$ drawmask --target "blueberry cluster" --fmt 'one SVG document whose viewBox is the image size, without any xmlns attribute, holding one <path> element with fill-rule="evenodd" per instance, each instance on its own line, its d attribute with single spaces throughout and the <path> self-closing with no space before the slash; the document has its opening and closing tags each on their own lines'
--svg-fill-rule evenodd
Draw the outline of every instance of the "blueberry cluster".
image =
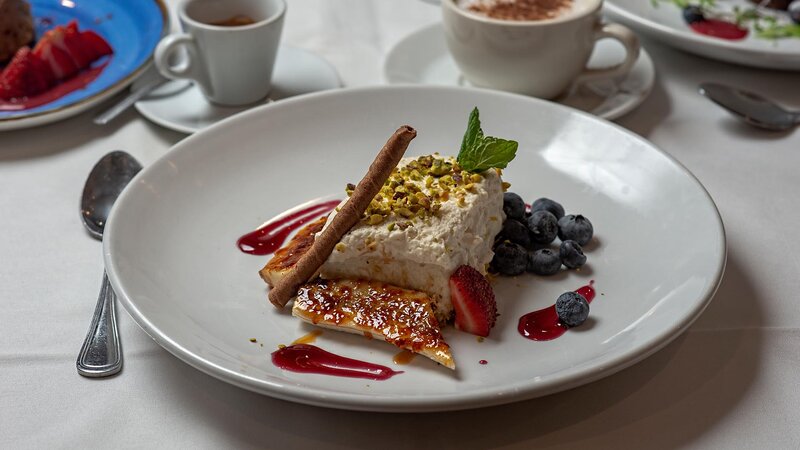
<svg viewBox="0 0 800 450">
<path fill-rule="evenodd" d="M 504 193 L 503 209 L 506 216 L 501 232 L 496 236 L 494 250 L 495 254 L 490 266 L 491 272 L 513 276 L 528 271 L 538 275 L 554 275 L 561 269 L 562 264 L 570 269 L 576 269 L 584 265 L 587 260 L 582 248 L 593 238 L 593 227 L 590 221 L 582 215 L 566 215 L 563 206 L 549 198 L 540 198 L 533 202 L 530 212 L 526 212 L 526 207 L 522 198 L 513 192 Z M 550 246 L 558 238 L 561 242 L 557 249 Z"/>
</svg>

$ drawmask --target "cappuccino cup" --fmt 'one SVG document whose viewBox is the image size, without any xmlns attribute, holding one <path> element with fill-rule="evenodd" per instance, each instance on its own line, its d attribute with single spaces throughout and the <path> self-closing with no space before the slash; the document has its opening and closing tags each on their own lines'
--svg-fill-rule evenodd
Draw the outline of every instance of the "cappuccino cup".
<svg viewBox="0 0 800 450">
<path fill-rule="evenodd" d="M 232 106 L 250 104 L 265 98 L 271 90 L 271 80 L 281 36 L 284 18 L 287 6 L 284 0 L 184 0 L 177 9 L 183 33 L 170 35 L 162 39 L 155 50 L 154 61 L 160 73 L 167 78 L 193 80 L 207 100 L 216 104 Z M 185 51 L 186 59 L 180 64 L 174 65 L 172 55 L 181 49 Z"/>
<path fill-rule="evenodd" d="M 442 0 L 443 25 L 448 49 L 465 79 L 474 86 L 490 88 L 548 99 L 553 99 L 567 92 L 570 88 L 592 80 L 621 77 L 629 72 L 639 56 L 640 45 L 637 36 L 629 29 L 619 24 L 603 23 L 601 19 L 602 0 L 564 0 L 556 3 L 567 5 L 553 11 L 514 11 L 514 0 L 479 1 Z M 598 40 L 605 38 L 616 39 L 625 47 L 625 59 L 615 66 L 599 69 L 588 69 L 586 65 Z M 492 10 L 492 3 L 501 5 L 502 9 Z"/>
</svg>

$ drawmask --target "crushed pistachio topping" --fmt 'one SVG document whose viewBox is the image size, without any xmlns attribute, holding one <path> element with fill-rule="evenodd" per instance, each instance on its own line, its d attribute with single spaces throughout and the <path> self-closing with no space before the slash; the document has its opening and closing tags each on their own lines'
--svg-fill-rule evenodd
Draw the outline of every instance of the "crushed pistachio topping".
<svg viewBox="0 0 800 450">
<path fill-rule="evenodd" d="M 477 184 L 482 182 L 484 178 L 481 174 L 466 172 L 453 157 L 441 157 L 436 153 L 432 155 L 421 156 L 394 170 L 384 184 L 380 191 L 371 202 L 362 216 L 362 223 L 370 225 L 378 225 L 393 219 L 397 222 L 390 222 L 387 227 L 390 231 L 395 229 L 406 230 L 417 219 L 426 220 L 436 216 L 443 202 L 447 202 L 455 194 L 457 206 L 466 207 L 466 195 L 477 193 Z M 348 183 L 345 190 L 349 198 L 355 189 L 355 185 Z"/>
</svg>

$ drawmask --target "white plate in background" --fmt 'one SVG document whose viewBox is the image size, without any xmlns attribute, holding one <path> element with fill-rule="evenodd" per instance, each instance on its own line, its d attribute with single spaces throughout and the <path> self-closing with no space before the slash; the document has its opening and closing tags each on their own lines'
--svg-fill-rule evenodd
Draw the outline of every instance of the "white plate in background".
<svg viewBox="0 0 800 450">
<path fill-rule="evenodd" d="M 624 24 L 648 36 L 685 51 L 716 60 L 769 69 L 800 70 L 800 38 L 788 38 L 776 40 L 769 40 L 758 37 L 751 31 L 745 39 L 737 41 L 726 40 L 698 34 L 691 30 L 684 20 L 680 9 L 670 2 L 660 2 L 656 8 L 650 0 L 605 0 L 604 11 L 610 20 Z M 717 4 L 729 9 L 735 6 L 752 7 L 752 3 L 746 0 L 728 0 Z M 777 15 L 782 14 L 773 10 L 763 9 L 768 13 Z"/>
</svg>

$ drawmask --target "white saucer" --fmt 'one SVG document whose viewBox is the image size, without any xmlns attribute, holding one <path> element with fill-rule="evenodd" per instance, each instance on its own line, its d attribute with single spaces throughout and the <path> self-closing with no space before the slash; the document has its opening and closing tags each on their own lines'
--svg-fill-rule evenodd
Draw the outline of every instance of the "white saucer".
<svg viewBox="0 0 800 450">
<path fill-rule="evenodd" d="M 390 50 L 384 63 L 384 77 L 386 82 L 392 84 L 425 84 L 459 86 L 469 86 L 468 82 L 464 79 L 448 52 L 441 24 L 437 23 L 418 30 L 405 37 Z M 554 101 L 608 119 L 615 119 L 633 110 L 647 98 L 655 81 L 655 70 L 652 60 L 646 50 L 642 49 L 639 58 L 627 76 L 615 81 L 605 80 L 590 82 Z M 622 46 L 614 41 L 607 39 L 599 41 L 589 62 L 589 66 L 594 68 L 605 67 L 621 62 L 625 54 Z"/>
<path fill-rule="evenodd" d="M 323 58 L 306 50 L 287 46 L 281 46 L 278 53 L 273 78 L 273 87 L 269 96 L 263 100 L 249 105 L 233 107 L 220 106 L 208 102 L 203 96 L 198 87 L 191 82 L 175 80 L 166 83 L 135 104 L 136 109 L 146 118 L 159 125 L 181 132 L 191 134 L 238 113 L 263 104 L 307 93 L 342 87 L 336 68 Z"/>
</svg>

